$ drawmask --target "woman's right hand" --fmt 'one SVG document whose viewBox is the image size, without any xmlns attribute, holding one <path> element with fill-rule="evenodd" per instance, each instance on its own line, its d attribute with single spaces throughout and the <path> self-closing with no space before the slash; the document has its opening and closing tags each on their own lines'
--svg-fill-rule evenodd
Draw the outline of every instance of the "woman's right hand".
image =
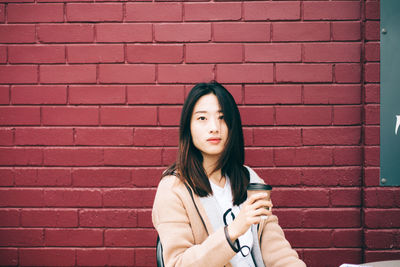
<svg viewBox="0 0 400 267">
<path fill-rule="evenodd" d="M 263 193 L 259 193 L 250 196 L 241 206 L 239 213 L 233 221 L 228 227 L 228 231 L 230 238 L 233 242 L 240 236 L 244 234 L 250 227 L 252 224 L 256 224 L 260 223 L 262 214 L 263 215 L 267 216 L 272 214 L 271 210 L 273 205 L 271 201 L 266 200 L 269 194 Z M 270 209 L 266 209 L 267 206 Z"/>
</svg>

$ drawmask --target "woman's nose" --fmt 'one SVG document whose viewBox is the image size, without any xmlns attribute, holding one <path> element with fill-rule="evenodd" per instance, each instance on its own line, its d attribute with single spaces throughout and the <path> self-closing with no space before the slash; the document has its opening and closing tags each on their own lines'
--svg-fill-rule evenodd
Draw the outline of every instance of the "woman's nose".
<svg viewBox="0 0 400 267">
<path fill-rule="evenodd" d="M 209 120 L 210 126 L 209 124 L 209 129 L 211 133 L 218 132 L 219 132 L 220 123 L 218 119 L 211 119 Z"/>
</svg>

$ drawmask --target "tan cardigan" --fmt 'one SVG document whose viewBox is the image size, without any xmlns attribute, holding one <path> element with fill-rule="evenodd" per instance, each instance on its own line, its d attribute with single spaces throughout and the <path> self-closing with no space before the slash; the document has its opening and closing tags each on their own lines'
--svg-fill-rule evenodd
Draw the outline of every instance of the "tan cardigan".
<svg viewBox="0 0 400 267">
<path fill-rule="evenodd" d="M 199 198 L 196 194 L 192 195 L 199 211 L 197 211 L 189 192 L 184 184 L 176 176 L 167 176 L 162 179 L 158 187 L 153 207 L 152 214 L 153 224 L 159 234 L 161 242 L 163 246 L 163 253 L 164 261 L 166 266 L 199 267 L 217 267 L 226 266 L 231 267 L 230 260 L 236 254 L 229 245 L 225 237 L 223 226 L 219 229 L 213 229 Z M 296 251 L 292 249 L 289 243 L 285 238 L 282 230 L 278 223 L 278 219 L 274 214 L 260 223 L 258 234 L 264 263 L 266 267 L 306 267 L 305 263 L 299 259 Z M 203 219 L 207 229 L 205 229 L 201 218 Z"/>
</svg>

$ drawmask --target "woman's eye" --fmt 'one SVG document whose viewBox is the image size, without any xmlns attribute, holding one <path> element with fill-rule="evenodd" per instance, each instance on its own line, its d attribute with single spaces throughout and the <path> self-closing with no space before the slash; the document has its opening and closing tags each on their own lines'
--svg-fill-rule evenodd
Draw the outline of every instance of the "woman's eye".
<svg viewBox="0 0 400 267">
<path fill-rule="evenodd" d="M 199 120 L 203 121 L 206 120 L 206 117 L 202 116 L 198 117 L 198 121 Z"/>
<path fill-rule="evenodd" d="M 218 117 L 220 118 L 218 119 L 223 120 L 224 118 L 224 116 L 222 115 Z"/>
</svg>

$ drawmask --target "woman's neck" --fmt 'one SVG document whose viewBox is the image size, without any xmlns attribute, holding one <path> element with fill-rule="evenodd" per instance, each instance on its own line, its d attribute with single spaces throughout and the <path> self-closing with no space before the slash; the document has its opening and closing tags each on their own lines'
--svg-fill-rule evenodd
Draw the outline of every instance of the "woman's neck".
<svg viewBox="0 0 400 267">
<path fill-rule="evenodd" d="M 203 160 L 203 165 L 204 169 L 206 172 L 208 179 L 218 186 L 223 187 L 225 186 L 225 177 L 222 176 L 222 174 L 221 169 L 215 170 L 216 164 L 218 163 L 218 159 L 212 159 L 204 157 Z"/>
</svg>

